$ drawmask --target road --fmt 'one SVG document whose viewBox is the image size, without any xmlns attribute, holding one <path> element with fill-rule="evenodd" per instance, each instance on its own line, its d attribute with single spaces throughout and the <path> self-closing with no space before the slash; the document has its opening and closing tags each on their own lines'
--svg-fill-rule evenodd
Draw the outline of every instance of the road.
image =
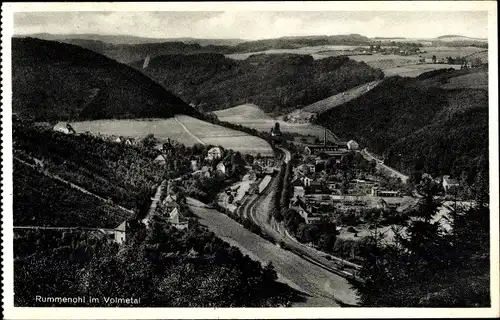
<svg viewBox="0 0 500 320">
<path fill-rule="evenodd" d="M 377 164 L 377 168 L 381 168 L 386 170 L 390 172 L 393 176 L 400 178 L 403 183 L 406 183 L 409 178 L 408 176 L 398 171 L 397 170 L 386 165 L 380 160 L 367 151 L 366 147 L 365 149 L 364 149 L 360 152 L 366 159 L 370 161 L 375 160 Z"/>
<path fill-rule="evenodd" d="M 219 237 L 232 245 L 239 247 L 243 253 L 248 255 L 253 259 L 263 263 L 272 262 L 279 276 L 279 280 L 298 290 L 307 294 L 305 302 L 299 303 L 293 306 L 305 306 L 330 307 L 339 306 L 339 303 L 355 304 L 356 300 L 354 292 L 347 280 L 326 270 L 319 266 L 287 250 L 282 249 L 272 243 L 249 231 L 233 220 L 220 212 L 208 208 L 199 201 L 188 198 L 188 203 L 196 216 L 200 217 L 200 223 L 206 226 Z"/>
<path fill-rule="evenodd" d="M 177 117 L 177 116 L 174 115 L 174 118 L 181 126 L 192 138 L 196 140 L 203 145 L 205 145 L 205 143 L 199 138 L 190 131 Z"/>
<path fill-rule="evenodd" d="M 147 214 L 141 221 L 141 222 L 147 226 L 149 225 L 149 221 L 151 217 L 155 213 L 157 206 L 162 194 L 162 192 L 165 188 L 165 184 L 166 186 L 167 182 L 165 179 L 157 188 L 156 192 L 152 200 L 152 202 Z"/>
</svg>

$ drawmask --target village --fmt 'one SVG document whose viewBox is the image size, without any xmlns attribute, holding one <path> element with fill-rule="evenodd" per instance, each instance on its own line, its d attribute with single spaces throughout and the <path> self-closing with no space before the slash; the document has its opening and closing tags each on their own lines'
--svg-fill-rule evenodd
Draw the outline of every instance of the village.
<svg viewBox="0 0 500 320">
<path fill-rule="evenodd" d="M 307 224 L 319 223 L 325 219 L 336 222 L 338 229 L 367 222 L 367 217 L 375 211 L 380 212 L 386 217 L 390 217 L 386 222 L 399 221 L 399 217 L 413 209 L 418 202 L 419 195 L 407 185 L 407 181 L 393 175 L 388 171 L 378 167 L 380 162 L 373 159 L 365 158 L 359 144 L 353 140 L 346 142 L 327 143 L 326 132 L 324 144 L 297 144 L 298 150 L 294 157 L 293 176 L 290 185 L 291 200 L 288 207 L 297 212 Z M 429 178 L 442 187 L 444 196 L 460 187 L 459 182 L 447 175 L 435 179 L 425 173 L 422 178 Z"/>
<path fill-rule="evenodd" d="M 406 181 L 388 175 L 386 171 L 377 169 L 377 160 L 365 158 L 359 144 L 355 140 L 329 142 L 326 130 L 323 144 L 318 144 L 318 138 L 301 137 L 291 142 L 296 150 L 293 161 L 293 175 L 289 185 L 290 199 L 288 207 L 298 213 L 304 220 L 306 224 L 317 224 L 326 219 L 337 223 L 337 230 L 346 229 L 350 226 L 366 222 L 366 218 L 373 210 L 382 212 L 384 216 L 400 216 L 414 207 L 418 201 L 418 197 L 406 188 Z M 217 200 L 221 206 L 235 212 L 247 195 L 263 193 L 274 174 L 279 171 L 279 163 L 275 157 L 258 155 L 254 157 L 246 155 L 241 165 L 245 169 L 242 178 L 220 193 Z M 190 157 L 190 170 L 177 180 L 193 179 L 198 181 L 225 180 L 235 171 L 233 156 L 221 147 L 214 146 L 201 153 Z M 152 216 L 157 215 L 165 217 L 176 229 L 188 229 L 188 219 L 184 216 L 187 209 L 184 197 L 179 197 L 169 182 L 165 181 L 158 189 L 152 201 L 150 212 L 142 221 L 147 225 Z M 152 147 L 160 154 L 152 161 L 163 166 L 172 156 L 174 141 L 169 140 L 164 143 L 158 143 Z M 142 141 L 129 137 L 91 134 L 112 142 L 133 146 L 139 145 Z M 126 223 L 122 223 L 116 229 L 100 230 L 120 244 L 125 240 Z M 441 185 L 445 192 L 459 187 L 459 182 L 446 175 L 434 180 Z M 77 134 L 69 123 L 59 123 L 52 129 L 67 134 Z"/>
</svg>

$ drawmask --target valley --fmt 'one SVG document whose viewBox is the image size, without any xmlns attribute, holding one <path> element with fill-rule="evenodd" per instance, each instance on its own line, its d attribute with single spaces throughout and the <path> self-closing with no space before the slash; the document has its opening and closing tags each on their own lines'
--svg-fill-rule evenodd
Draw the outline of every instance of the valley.
<svg viewBox="0 0 500 320">
<path fill-rule="evenodd" d="M 377 39 L 356 34 L 251 40 L 178 37 L 152 38 L 118 35 L 83 34 L 70 36 L 44 34 L 12 38 L 14 191 L 13 203 L 16 306 L 33 306 L 29 292 L 50 296 L 63 295 L 69 282 L 74 295 L 128 295 L 143 299 L 142 307 L 404 307 L 484 306 L 487 299 L 489 188 L 488 46 L 483 40 L 452 36 L 428 39 Z M 467 289 L 473 292 L 469 300 L 463 298 Z"/>
</svg>

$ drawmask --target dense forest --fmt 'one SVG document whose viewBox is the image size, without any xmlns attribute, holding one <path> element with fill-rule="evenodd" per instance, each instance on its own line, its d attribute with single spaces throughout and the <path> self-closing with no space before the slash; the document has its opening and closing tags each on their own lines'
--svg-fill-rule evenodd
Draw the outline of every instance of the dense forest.
<svg viewBox="0 0 500 320">
<path fill-rule="evenodd" d="M 38 302 L 34 301 L 35 294 L 46 297 L 95 297 L 99 301 L 93 303 L 88 300 L 76 306 L 130 307 L 269 307 L 286 306 L 297 297 L 297 293 L 286 286 L 276 282 L 277 276 L 271 263 L 264 267 L 214 235 L 195 225 L 186 230 L 176 230 L 162 217 L 156 216 L 149 231 L 140 223 L 129 222 L 126 245 L 119 246 L 105 238 L 100 239 L 87 232 L 75 232 L 20 230 L 15 232 L 14 243 L 14 298 L 16 306 L 58 307 L 62 304 Z M 107 303 L 105 297 L 118 297 L 136 299 L 136 303 Z M 66 306 L 75 306 L 69 302 Z"/>
<path fill-rule="evenodd" d="M 13 89 L 12 108 L 14 113 L 39 121 L 56 120 L 73 120 L 115 118 L 169 117 L 176 113 L 193 114 L 194 110 L 187 105 L 178 97 L 169 92 L 146 76 L 134 69 L 89 50 L 73 45 L 30 38 L 12 38 L 12 85 Z"/>
<path fill-rule="evenodd" d="M 273 55 L 254 55 L 243 61 L 238 61 L 227 58 L 220 54 L 208 53 L 206 54 L 180 55 L 167 55 L 151 59 L 147 68 L 143 69 L 143 61 L 139 61 L 131 65 L 141 70 L 162 85 L 202 111 L 210 111 L 226 108 L 245 103 L 254 103 L 260 107 L 266 112 L 274 114 L 284 114 L 291 110 L 317 101 L 367 82 L 383 78 L 382 70 L 372 68 L 362 62 L 357 62 L 344 57 L 331 57 L 315 61 L 310 55 L 279 54 Z"/>
<path fill-rule="evenodd" d="M 480 169 L 485 166 L 488 158 L 488 91 L 479 89 L 462 89 L 446 90 L 439 86 L 450 78 L 449 71 L 443 71 L 448 73 L 447 77 L 434 73 L 435 78 L 424 76 L 417 79 L 394 77 L 386 79 L 378 86 L 364 95 L 336 108 L 329 110 L 317 118 L 316 122 L 334 131 L 337 135 L 354 139 L 377 154 L 384 156 L 386 163 L 410 175 L 417 183 L 422 173 L 428 173 L 433 176 L 450 175 L 457 178 L 463 178 L 463 182 L 470 185 Z M 462 74 L 463 70 L 456 73 Z"/>
</svg>

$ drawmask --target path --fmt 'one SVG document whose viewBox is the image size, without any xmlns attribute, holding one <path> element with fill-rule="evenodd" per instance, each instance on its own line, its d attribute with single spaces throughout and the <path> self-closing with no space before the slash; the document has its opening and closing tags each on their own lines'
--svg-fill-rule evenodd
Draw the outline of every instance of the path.
<svg viewBox="0 0 500 320">
<path fill-rule="evenodd" d="M 96 198 L 104 202 L 109 202 L 110 200 L 102 197 L 92 192 L 77 185 L 49 172 L 45 170 L 38 171 L 50 178 L 58 181 L 68 185 L 73 188 L 80 191 L 81 192 Z M 36 170 L 36 166 L 29 163 L 21 159 L 14 156 L 13 158 L 18 161 Z M 129 213 L 130 214 L 135 213 L 131 210 L 117 204 L 113 203 L 113 205 L 120 209 Z"/>
<path fill-rule="evenodd" d="M 174 115 L 174 118 L 181 126 L 192 138 L 196 140 L 203 145 L 205 145 L 205 143 L 195 135 L 180 121 L 176 115 Z"/>
<path fill-rule="evenodd" d="M 409 178 L 409 176 L 403 174 L 395 169 L 388 166 L 383 163 L 383 161 L 378 159 L 370 153 L 368 152 L 366 148 L 360 152 L 367 160 L 372 161 L 370 160 L 375 160 L 377 164 L 377 167 L 387 170 L 395 176 L 399 178 L 400 178 L 403 183 L 406 183 Z"/>
<path fill-rule="evenodd" d="M 148 226 L 149 224 L 150 217 L 155 213 L 158 203 L 160 199 L 166 183 L 167 183 L 167 180 L 163 180 L 161 184 L 158 186 L 155 194 L 152 200 L 152 202 L 149 210 L 145 218 L 142 219 L 141 222 Z"/>
</svg>

